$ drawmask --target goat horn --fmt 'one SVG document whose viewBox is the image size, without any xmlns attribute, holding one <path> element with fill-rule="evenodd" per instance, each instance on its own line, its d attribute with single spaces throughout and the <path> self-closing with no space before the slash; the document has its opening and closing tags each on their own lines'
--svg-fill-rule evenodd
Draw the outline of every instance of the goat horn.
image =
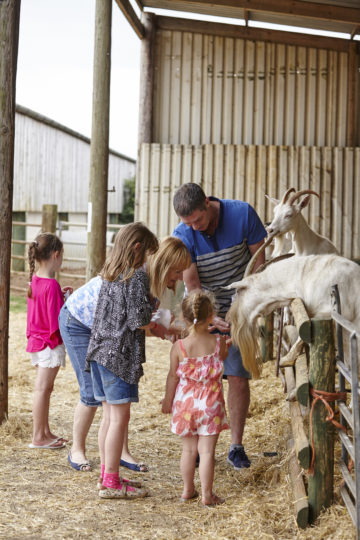
<svg viewBox="0 0 360 540">
<path fill-rule="evenodd" d="M 283 196 L 282 200 L 281 201 L 282 204 L 286 204 L 285 203 L 289 196 L 291 192 L 295 192 L 296 190 L 293 188 L 289 188 L 285 193 Z"/>
<path fill-rule="evenodd" d="M 289 206 L 291 206 L 295 201 L 296 200 L 303 195 L 308 194 L 313 194 L 320 198 L 319 194 L 317 192 L 310 190 L 304 190 L 300 191 L 295 193 L 296 194 L 291 195 L 288 201 Z"/>
<path fill-rule="evenodd" d="M 254 267 L 259 256 L 271 242 L 273 238 L 273 235 L 269 235 L 265 241 L 258 249 L 254 254 L 250 260 L 245 270 L 243 277 L 244 278 L 252 274 L 253 270 Z"/>
</svg>

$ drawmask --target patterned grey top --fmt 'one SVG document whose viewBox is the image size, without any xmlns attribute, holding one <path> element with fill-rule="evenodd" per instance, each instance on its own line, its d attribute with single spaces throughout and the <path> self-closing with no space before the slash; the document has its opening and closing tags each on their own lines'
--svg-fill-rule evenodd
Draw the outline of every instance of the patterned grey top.
<svg viewBox="0 0 360 540">
<path fill-rule="evenodd" d="M 149 278 L 143 269 L 139 268 L 129 280 L 122 282 L 122 275 L 114 282 L 103 281 L 98 299 L 91 336 L 86 359 L 86 370 L 89 370 L 90 362 L 95 361 L 106 368 L 129 384 L 137 384 L 143 373 L 142 365 L 145 361 L 145 331 L 138 328 L 149 323 L 152 315 L 152 309 L 149 298 Z"/>
</svg>

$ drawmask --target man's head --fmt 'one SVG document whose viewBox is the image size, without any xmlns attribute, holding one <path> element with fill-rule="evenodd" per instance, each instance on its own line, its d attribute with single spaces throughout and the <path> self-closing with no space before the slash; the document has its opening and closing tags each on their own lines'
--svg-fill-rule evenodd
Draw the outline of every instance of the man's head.
<svg viewBox="0 0 360 540">
<path fill-rule="evenodd" d="M 174 195 L 173 204 L 175 211 L 185 225 L 191 226 L 194 230 L 198 230 L 202 233 L 208 229 L 211 217 L 209 200 L 200 186 L 195 183 L 186 183 L 180 187 Z"/>
</svg>

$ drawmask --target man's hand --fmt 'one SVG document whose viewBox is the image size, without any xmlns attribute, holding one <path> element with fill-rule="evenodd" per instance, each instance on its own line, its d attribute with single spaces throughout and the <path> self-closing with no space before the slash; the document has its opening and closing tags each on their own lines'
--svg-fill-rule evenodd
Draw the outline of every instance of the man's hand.
<svg viewBox="0 0 360 540">
<path fill-rule="evenodd" d="M 216 316 L 214 316 L 212 320 L 212 324 L 209 329 L 211 331 L 215 329 L 217 329 L 222 332 L 227 334 L 230 330 L 230 324 L 220 317 Z"/>
</svg>

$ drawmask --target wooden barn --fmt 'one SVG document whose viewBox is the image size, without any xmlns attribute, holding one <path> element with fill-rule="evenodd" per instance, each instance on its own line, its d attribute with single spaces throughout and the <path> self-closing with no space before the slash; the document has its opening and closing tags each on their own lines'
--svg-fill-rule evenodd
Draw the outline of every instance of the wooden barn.
<svg viewBox="0 0 360 540">
<path fill-rule="evenodd" d="M 39 226 L 16 227 L 16 237 L 30 241 L 38 234 L 42 218 L 42 208 L 44 204 L 57 205 L 59 219 L 67 222 L 84 223 L 84 228 L 77 226 L 65 226 L 66 231 L 62 231 L 63 240 L 79 242 L 84 245 L 68 245 L 66 251 L 68 257 L 84 258 L 86 254 L 86 226 L 88 211 L 89 174 L 90 170 L 90 139 L 35 112 L 18 105 L 16 109 L 15 125 L 14 182 L 13 205 L 13 222 L 25 222 Z M 119 215 L 123 209 L 124 180 L 135 177 L 136 164 L 135 160 L 109 149 L 107 223 L 117 223 Z"/>
</svg>

